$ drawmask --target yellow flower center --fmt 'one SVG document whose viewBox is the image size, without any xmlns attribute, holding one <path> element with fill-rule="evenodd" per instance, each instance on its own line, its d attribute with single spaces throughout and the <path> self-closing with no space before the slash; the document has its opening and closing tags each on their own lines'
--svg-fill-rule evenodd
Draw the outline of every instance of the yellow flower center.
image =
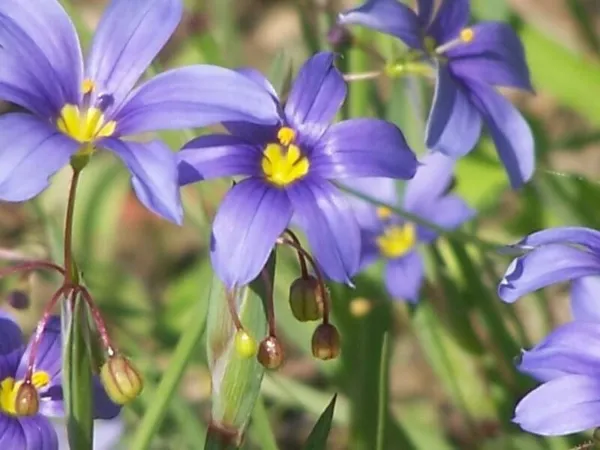
<svg viewBox="0 0 600 450">
<path fill-rule="evenodd" d="M 310 164 L 308 160 L 302 153 L 299 147 L 293 144 L 295 137 L 295 131 L 287 127 L 282 127 L 278 132 L 277 137 L 280 143 L 272 143 L 267 145 L 264 150 L 261 165 L 264 176 L 269 182 L 279 187 L 284 187 L 303 177 L 308 173 Z"/>
<path fill-rule="evenodd" d="M 465 43 L 469 43 L 473 41 L 475 34 L 473 29 L 469 27 L 470 28 L 466 28 L 462 29 L 459 35 L 460 40 Z"/>
<path fill-rule="evenodd" d="M 398 258 L 406 254 L 413 249 L 417 241 L 416 228 L 412 223 L 407 223 L 403 225 L 394 225 L 387 227 L 381 235 L 377 237 L 376 242 L 381 254 L 385 257 L 391 259 Z"/>
<path fill-rule="evenodd" d="M 17 381 L 11 377 L 7 377 L 0 382 L 0 411 L 12 415 L 16 415 L 15 406 L 16 399 L 19 388 L 23 383 L 23 380 Z M 42 371 L 33 373 L 32 378 L 32 384 L 38 390 L 48 385 L 51 379 L 49 373 Z"/>
<path fill-rule="evenodd" d="M 99 138 L 111 136 L 115 131 L 117 122 L 113 121 L 105 122 L 103 113 L 100 109 L 93 107 L 82 112 L 77 105 L 67 104 L 62 108 L 60 117 L 57 122 L 57 126 L 60 131 L 81 143 L 90 143 Z"/>
<path fill-rule="evenodd" d="M 386 207 L 378 207 L 376 211 L 377 217 L 382 220 L 386 220 L 390 218 L 393 214 L 393 212 L 390 208 Z"/>
</svg>

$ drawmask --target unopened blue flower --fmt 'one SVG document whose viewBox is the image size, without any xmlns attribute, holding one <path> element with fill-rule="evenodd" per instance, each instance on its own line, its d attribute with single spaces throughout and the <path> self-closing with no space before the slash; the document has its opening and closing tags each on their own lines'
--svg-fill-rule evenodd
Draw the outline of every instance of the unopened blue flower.
<svg viewBox="0 0 600 450">
<path fill-rule="evenodd" d="M 423 260 L 417 249 L 418 243 L 430 243 L 437 237 L 437 233 L 429 228 L 405 220 L 384 207 L 376 207 L 362 200 L 354 199 L 352 203 L 361 227 L 362 240 L 361 267 L 365 268 L 381 258 L 385 261 L 385 283 L 388 291 L 393 298 L 417 303 L 424 276 Z M 447 191 L 451 183 L 454 163 L 451 159 L 440 153 L 433 153 L 426 156 L 417 170 L 415 177 L 407 182 L 402 202 L 398 199 L 396 182 L 390 179 L 366 179 L 345 183 L 348 187 L 368 195 L 386 204 L 400 206 L 405 210 L 444 229 L 453 230 L 474 216 L 474 211 L 458 196 Z"/>
<path fill-rule="evenodd" d="M 595 313 L 597 306 L 591 294 L 600 292 L 600 231 L 582 227 L 556 227 L 531 234 L 510 247 L 516 250 L 523 250 L 527 252 L 512 261 L 498 287 L 498 294 L 503 301 L 512 303 L 522 296 L 552 284 L 568 281 L 572 281 L 571 290 L 571 308 L 576 319 L 583 318 Z"/>
<path fill-rule="evenodd" d="M 7 313 L 0 311 L 0 448 L 7 449 L 59 450 L 58 439 L 49 418 L 64 416 L 64 410 L 61 368 L 61 355 L 62 351 L 60 321 L 58 316 L 52 317 L 47 324 L 34 356 L 32 383 L 39 395 L 39 413 L 32 416 L 20 417 L 16 415 L 15 408 L 16 394 L 23 381 L 27 371 L 32 342 L 27 347 L 23 345 L 21 332 L 18 326 Z M 106 419 L 115 417 L 121 409 L 109 400 L 96 378 L 94 393 L 95 417 Z"/>
<path fill-rule="evenodd" d="M 467 26 L 470 13 L 469 0 L 442 0 L 437 13 L 433 14 L 435 0 L 418 0 L 418 13 L 395 0 L 368 0 L 363 5 L 340 14 L 340 24 L 359 24 L 398 37 L 413 50 L 410 58 L 434 64 L 437 70 L 437 80 L 433 102 L 427 125 L 426 144 L 429 148 L 446 154 L 454 158 L 463 156 L 473 149 L 480 136 L 482 121 L 486 124 L 513 186 L 518 187 L 531 178 L 534 170 L 534 144 L 531 129 L 516 108 L 495 90 L 494 86 L 500 86 L 531 90 L 531 83 L 522 45 L 514 31 L 506 24 L 494 22 L 483 22 L 471 27 Z"/>
<path fill-rule="evenodd" d="M 136 88 L 136 83 L 174 31 L 182 16 L 182 0 L 112 0 L 100 22 L 84 65 L 78 38 L 71 21 L 57 0 L 3 0 L 0 4 L 0 99 L 15 103 L 29 111 L 0 115 L 0 201 L 23 201 L 34 197 L 48 185 L 48 178 L 68 163 L 74 154 L 91 154 L 97 149 L 109 149 L 122 160 L 132 174 L 132 184 L 141 202 L 150 209 L 179 224 L 183 214 L 179 194 L 175 156 L 161 140 L 142 142 L 123 140 L 127 136 L 149 131 L 201 126 L 226 120 L 253 120 L 266 124 L 275 111 L 268 95 L 255 89 L 253 83 L 234 71 L 207 65 L 198 65 L 167 71 Z"/>
<path fill-rule="evenodd" d="M 301 68 L 285 104 L 281 105 L 274 89 L 261 74 L 253 70 L 242 70 L 254 82 L 256 91 L 269 93 L 271 102 L 279 111 L 272 116 L 277 126 L 261 126 L 246 122 L 227 123 L 226 127 L 231 134 L 202 136 L 188 143 L 179 154 L 179 172 L 181 185 L 216 177 L 240 175 L 246 177 L 231 189 L 224 199 L 214 220 L 211 248 L 211 258 L 216 271 L 228 287 L 247 283 L 257 276 L 263 267 L 277 239 L 295 214 L 296 221 L 306 234 L 312 251 L 326 275 L 333 280 L 345 282 L 356 272 L 359 263 L 360 237 L 358 225 L 343 194 L 332 184 L 331 180 L 376 176 L 409 179 L 415 174 L 416 158 L 408 147 L 400 130 L 392 124 L 378 119 L 353 119 L 331 125 L 332 121 L 344 100 L 347 88 L 342 76 L 334 66 L 334 54 L 323 52 L 312 57 Z"/>
<path fill-rule="evenodd" d="M 538 345 L 530 351 L 524 351 L 518 369 L 532 376 L 543 383 L 520 401 L 516 408 L 514 422 L 518 424 L 525 430 L 535 434 L 548 436 L 572 434 L 600 426 L 600 320 L 600 316 L 597 312 L 586 321 L 575 321 L 559 327 L 550 334 Z M 598 300 L 598 291 L 591 300 Z"/>
</svg>

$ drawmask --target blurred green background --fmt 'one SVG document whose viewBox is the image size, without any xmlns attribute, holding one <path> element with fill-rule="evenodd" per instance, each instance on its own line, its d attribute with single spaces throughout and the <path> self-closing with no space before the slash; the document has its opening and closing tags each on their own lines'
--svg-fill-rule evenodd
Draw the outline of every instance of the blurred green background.
<svg viewBox="0 0 600 450">
<path fill-rule="evenodd" d="M 476 151 L 458 163 L 456 188 L 479 213 L 460 236 L 448 235 L 424 251 L 428 264 L 428 281 L 420 303 L 415 309 L 388 299 L 378 267 L 356 278 L 356 290 L 331 285 L 335 322 L 343 337 L 342 357 L 329 363 L 312 359 L 309 340 L 315 325 L 295 322 L 287 303 L 289 284 L 300 274 L 292 253 L 280 252 L 276 281 L 276 306 L 279 335 L 286 345 L 286 363 L 279 371 L 266 374 L 243 448 L 300 450 L 316 420 L 335 392 L 339 394 L 327 449 L 449 450 L 454 449 L 570 449 L 583 442 L 585 437 L 542 439 L 527 435 L 510 423 L 515 403 L 536 383 L 514 371 L 514 358 L 558 324 L 569 320 L 565 290 L 557 286 L 507 307 L 496 297 L 496 286 L 510 258 L 481 246 L 478 239 L 505 245 L 537 229 L 555 225 L 575 224 L 596 227 L 600 222 L 598 171 L 600 162 L 600 3 L 596 0 L 473 0 L 473 20 L 499 20 L 511 23 L 523 40 L 537 95 L 507 92 L 526 116 L 535 132 L 538 167 L 535 177 L 522 191 L 511 191 L 492 145 L 485 137 Z M 129 188 L 128 173 L 111 154 L 99 153 L 83 173 L 77 205 L 74 248 L 79 264 L 120 348 L 134 359 L 146 377 L 145 393 L 123 412 L 127 427 L 122 448 L 126 449 L 169 364 L 180 335 L 191 328 L 200 329 L 205 325 L 210 268 L 206 252 L 211 219 L 230 181 L 208 182 L 182 189 L 187 218 L 183 229 L 162 221 L 141 207 Z M 357 3 L 350 0 L 187 0 L 184 20 L 155 63 L 154 70 L 195 63 L 210 63 L 230 67 L 253 66 L 268 74 L 278 88 L 313 51 L 330 48 L 325 37 L 338 12 Z M 0 245 L 40 256 L 60 254 L 63 218 L 70 173 L 65 169 L 41 197 L 27 204 L 0 204 Z M 353 83 L 343 114 L 349 117 L 379 115 L 400 124 L 416 152 L 423 153 L 423 128 L 431 95 L 431 80 L 404 78 Z M 152 444 L 152 449 L 202 449 L 210 411 L 210 383 L 204 343 L 199 341 Z M 13 288 L 31 289 L 32 303 L 30 310 L 14 312 L 31 331 L 55 283 L 36 275 L 2 280 L 4 293 Z M 72 14 L 85 46 L 105 4 L 96 0 L 63 1 Z M 344 52 L 339 68 L 348 73 L 377 69 L 377 63 L 355 48 Z M 387 56 L 401 47 L 390 39 L 364 30 L 353 30 Z M 200 130 L 163 133 L 174 151 Z"/>
</svg>

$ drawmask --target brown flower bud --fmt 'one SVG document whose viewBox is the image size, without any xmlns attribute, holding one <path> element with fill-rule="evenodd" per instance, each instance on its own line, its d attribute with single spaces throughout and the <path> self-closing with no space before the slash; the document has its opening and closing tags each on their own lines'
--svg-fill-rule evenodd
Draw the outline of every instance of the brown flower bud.
<svg viewBox="0 0 600 450">
<path fill-rule="evenodd" d="M 312 339 L 312 352 L 314 357 L 323 360 L 328 360 L 336 358 L 340 352 L 340 336 L 336 327 L 328 323 L 321 323 L 315 330 Z"/>
<path fill-rule="evenodd" d="M 15 415 L 19 417 L 32 416 L 37 414 L 39 410 L 39 397 L 36 387 L 30 382 L 23 382 L 18 388 L 14 405 Z"/>
<path fill-rule="evenodd" d="M 106 362 L 101 369 L 100 378 L 107 393 L 111 400 L 117 404 L 123 405 L 134 399 L 139 395 L 143 388 L 143 379 L 139 373 L 129 360 L 129 359 L 123 356 L 118 355 L 116 356 L 111 356 Z"/>
<path fill-rule="evenodd" d="M 291 284 L 289 294 L 289 303 L 293 314 L 296 319 L 303 322 L 318 320 L 322 318 L 323 314 L 324 301 L 318 280 L 313 276 L 309 276 L 305 278 L 303 277 L 297 279 Z"/>
<path fill-rule="evenodd" d="M 284 360 L 284 350 L 279 340 L 274 336 L 269 336 L 261 341 L 257 356 L 259 363 L 268 369 L 274 370 L 279 368 L 282 364 Z"/>
</svg>

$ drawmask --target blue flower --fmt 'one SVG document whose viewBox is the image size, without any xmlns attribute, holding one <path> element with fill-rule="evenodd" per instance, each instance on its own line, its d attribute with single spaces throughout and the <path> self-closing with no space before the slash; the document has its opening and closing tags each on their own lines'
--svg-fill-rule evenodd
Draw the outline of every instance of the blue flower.
<svg viewBox="0 0 600 450">
<path fill-rule="evenodd" d="M 274 113 L 274 106 L 266 93 L 256 90 L 248 79 L 233 71 L 208 65 L 200 65 L 170 70 L 135 88 L 138 81 L 180 22 L 183 7 L 180 0 L 112 0 L 100 22 L 84 65 L 79 42 L 72 22 L 57 0 L 3 0 L 0 4 L 0 98 L 19 105 L 29 111 L 0 115 L 0 141 L 7 143 L 0 150 L 0 201 L 23 201 L 34 197 L 48 185 L 48 178 L 68 163 L 74 155 L 89 156 L 99 148 L 108 149 L 120 158 L 132 174 L 132 184 L 141 202 L 151 210 L 177 223 L 181 223 L 183 214 L 179 194 L 175 156 L 162 141 L 156 139 L 146 143 L 123 140 L 128 136 L 149 131 L 203 126 L 225 120 L 245 120 L 268 124 Z"/>
<path fill-rule="evenodd" d="M 257 92 L 268 93 L 274 110 L 273 119 L 275 126 L 262 126 L 244 121 L 225 124 L 231 134 L 202 136 L 188 143 L 179 154 L 179 177 L 182 185 L 211 178 L 239 175 L 246 177 L 231 189 L 224 199 L 214 220 L 211 247 L 211 259 L 216 272 L 228 287 L 248 283 L 260 273 L 277 239 L 289 224 L 293 214 L 305 234 L 319 265 L 330 279 L 345 282 L 359 269 L 360 233 L 348 202 L 330 180 L 376 176 L 409 179 L 414 175 L 417 163 L 400 130 L 392 124 L 378 119 L 353 119 L 330 125 L 345 98 L 346 85 L 341 74 L 333 65 L 333 53 L 322 52 L 312 57 L 301 68 L 285 104 L 281 104 L 273 87 L 261 74 L 253 70 L 241 71 L 253 82 Z"/>
<path fill-rule="evenodd" d="M 518 369 L 532 376 L 543 383 L 523 398 L 516 407 L 514 422 L 518 424 L 525 430 L 535 434 L 551 436 L 571 434 L 600 426 L 600 320 L 600 316 L 597 312 L 586 321 L 575 321 L 559 327 L 550 334 L 538 345 L 530 351 L 524 351 Z M 596 291 L 595 300 L 599 299 Z"/>
<path fill-rule="evenodd" d="M 595 230 L 582 227 L 557 227 L 533 233 L 509 248 L 527 251 L 524 255 L 515 258 L 510 264 L 498 287 L 498 294 L 503 301 L 512 303 L 522 296 L 552 284 L 568 281 L 572 281 L 571 294 L 571 306 L 573 314 L 576 319 L 594 316 L 597 308 L 592 294 L 600 292 L 600 232 Z"/>
<path fill-rule="evenodd" d="M 482 121 L 486 124 L 514 188 L 519 187 L 533 175 L 535 161 L 533 136 L 529 126 L 521 115 L 493 86 L 500 86 L 531 90 L 531 83 L 522 45 L 515 33 L 508 25 L 494 22 L 484 22 L 471 27 L 467 26 L 470 13 L 469 0 L 443 0 L 437 13 L 433 16 L 434 0 L 418 0 L 418 14 L 396 0 L 368 0 L 365 4 L 341 14 L 339 20 L 340 24 L 359 24 L 398 37 L 413 50 L 412 57 L 435 65 L 437 72 L 437 80 L 433 102 L 427 125 L 426 144 L 429 148 L 443 153 L 454 158 L 465 155 L 473 149 L 480 136 Z"/>
<path fill-rule="evenodd" d="M 56 316 L 50 318 L 39 342 L 33 360 L 32 384 L 38 392 L 39 400 L 39 412 L 32 416 L 18 416 L 15 411 L 16 394 L 26 375 L 33 339 L 26 348 L 22 343 L 22 335 L 18 326 L 8 314 L 0 310 L 0 431 L 0 449 L 15 449 L 58 450 L 58 439 L 52 424 L 48 418 L 64 416 L 64 409 L 62 385 L 61 358 L 62 347 L 61 342 L 60 318 Z M 108 419 L 116 416 L 121 409 L 109 400 L 97 378 L 95 378 L 94 400 L 95 410 L 95 418 Z"/>
<path fill-rule="evenodd" d="M 393 298 L 417 303 L 424 275 L 424 267 L 422 258 L 417 249 L 418 243 L 430 243 L 437 237 L 437 233 L 429 228 L 407 221 L 396 215 L 388 208 L 377 208 L 367 202 L 353 198 L 352 203 L 361 228 L 362 241 L 361 258 L 361 268 L 365 268 L 379 259 L 385 260 L 385 283 L 388 291 Z M 396 182 L 390 179 L 367 179 L 346 183 L 348 187 L 364 193 L 386 204 L 400 206 L 406 211 L 447 230 L 453 230 L 474 216 L 474 212 L 458 195 L 447 193 L 453 177 L 453 160 L 440 153 L 432 153 L 425 157 L 414 178 L 407 182 L 402 202 L 398 201 Z"/>
</svg>

